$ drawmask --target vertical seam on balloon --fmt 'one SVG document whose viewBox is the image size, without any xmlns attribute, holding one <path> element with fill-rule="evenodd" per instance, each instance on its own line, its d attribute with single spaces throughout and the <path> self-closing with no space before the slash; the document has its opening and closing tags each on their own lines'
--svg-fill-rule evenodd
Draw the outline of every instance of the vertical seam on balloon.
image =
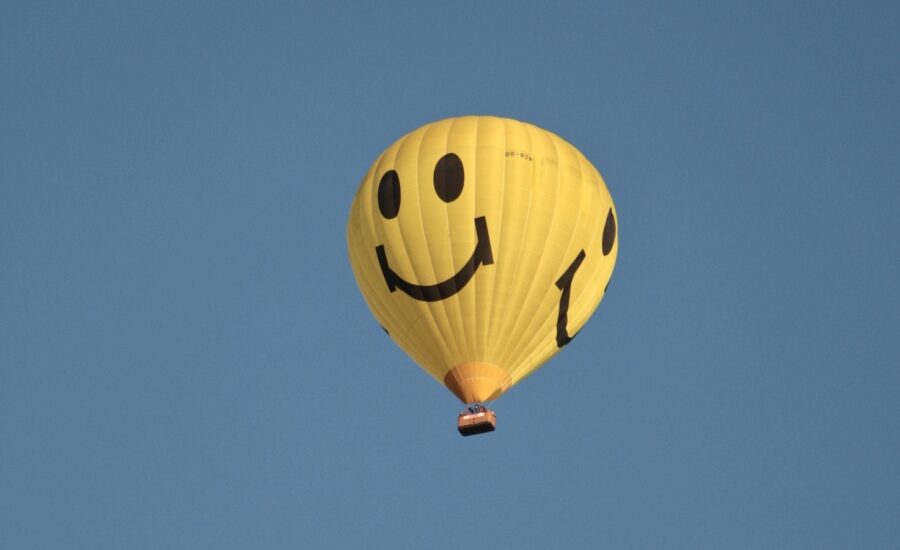
<svg viewBox="0 0 900 550">
<path fill-rule="evenodd" d="M 451 314 L 449 301 L 455 301 L 458 306 L 461 297 L 457 294 L 454 300 L 443 299 L 434 303 L 439 305 L 449 331 L 449 341 L 453 343 L 450 356 L 445 358 L 445 363 L 442 378 L 459 361 L 463 346 L 460 345 L 460 338 L 464 339 L 464 335 L 459 334 L 458 325 L 461 321 L 461 310 L 459 317 L 455 320 Z M 449 252 L 448 273 L 455 273 L 457 268 L 452 239 L 452 234 L 450 204 L 441 201 L 443 214 L 447 228 L 446 239 Z M 443 153 L 436 160 L 442 159 L 443 155 L 449 152 L 449 143 L 454 124 L 458 121 L 458 117 L 446 119 L 446 130 L 444 130 L 444 145 L 442 149 Z M 437 162 L 428 164 L 427 178 L 430 185 L 425 187 L 430 190 L 434 188 L 434 170 Z M 436 269 L 434 281 L 443 280 L 438 278 Z M 429 249 L 429 258 L 431 254 Z"/>
<path fill-rule="evenodd" d="M 519 363 L 523 358 L 528 359 L 533 351 L 530 348 L 531 340 L 525 349 L 522 345 L 525 339 L 532 321 L 526 320 L 525 331 L 516 331 L 522 320 L 528 317 L 523 309 L 517 319 L 511 334 L 521 334 L 514 341 L 515 345 L 503 351 L 510 356 L 504 358 L 511 366 L 510 375 L 516 382 L 520 371 L 529 367 Z M 541 273 L 546 260 L 546 252 L 559 210 L 562 169 L 563 164 L 556 141 L 553 136 L 548 134 L 548 138 L 552 145 L 555 153 L 557 167 L 556 178 L 556 191 L 553 212 L 541 253 L 535 272 Z M 523 303 L 528 303 L 532 293 L 536 287 L 534 278 L 532 277 Z M 542 306 L 539 302 L 535 313 L 540 314 Z M 538 315 L 531 315 L 532 320 Z"/>
<path fill-rule="evenodd" d="M 473 302 L 472 313 L 473 325 L 471 345 L 472 349 L 468 351 L 467 357 L 473 360 L 484 361 L 484 353 L 479 343 L 479 309 L 478 292 L 479 288 L 478 281 L 479 277 L 473 277 L 471 281 Z M 475 219 L 477 215 L 477 182 L 480 181 L 477 176 L 478 172 L 478 164 L 477 160 L 479 128 L 481 117 L 476 116 L 474 119 L 474 129 L 472 143 L 472 165 L 470 171 L 473 182 L 468 186 L 472 195 L 471 206 L 472 204 L 471 218 Z M 469 340 L 467 332 L 465 340 Z"/>
<path fill-rule="evenodd" d="M 493 332 L 499 321 L 497 317 L 500 311 L 496 302 L 497 287 L 500 273 L 506 268 L 502 265 L 501 258 L 504 216 L 503 207 L 506 197 L 506 168 L 505 161 L 501 161 L 502 170 L 498 181 L 487 182 L 497 187 L 499 194 L 496 211 L 496 217 L 491 219 L 492 237 L 495 259 L 495 268 L 491 276 L 491 282 L 487 290 L 487 309 L 485 317 L 486 322 L 483 328 L 484 344 L 482 355 L 483 360 L 502 367 L 495 352 L 499 344 L 493 337 Z M 488 126 L 488 131 L 492 131 L 499 125 L 501 129 L 500 135 L 503 141 L 502 150 L 505 150 L 507 143 L 507 137 L 505 129 L 505 119 L 494 117 L 483 117 Z"/>
<path fill-rule="evenodd" d="M 508 324 L 506 332 L 508 340 L 500 356 L 511 375 L 521 367 L 510 359 L 522 354 L 514 351 L 524 338 L 524 334 L 517 330 L 526 316 L 525 306 L 518 312 L 510 327 Z M 536 266 L 535 273 L 541 273 L 544 262 L 545 252 L 549 242 L 559 203 L 557 192 L 554 203 L 553 216 L 544 236 L 542 252 Z M 522 124 L 532 143 L 536 133 L 551 142 L 556 150 L 557 164 L 559 164 L 559 154 L 552 139 L 548 132 L 528 124 Z M 534 277 L 529 277 L 526 289 L 525 296 L 521 303 L 528 304 L 536 286 Z M 528 230 L 530 226 L 533 209 L 529 208 L 525 224 L 523 228 L 523 242 L 528 236 Z M 522 288 L 522 284 L 516 284 L 513 288 L 513 295 L 518 295 Z M 537 190 L 533 189 L 529 196 L 529 205 L 534 201 L 534 194 Z M 557 169 L 556 180 L 557 189 L 559 187 L 560 171 Z"/>
<path fill-rule="evenodd" d="M 441 337 L 444 351 L 442 359 L 443 365 L 434 365 L 445 373 L 449 369 L 448 362 L 448 355 L 452 356 L 458 349 L 449 317 L 443 299 L 435 302 L 430 302 L 422 306 L 427 310 Z M 419 178 L 422 148 L 428 137 L 441 123 L 437 122 L 431 124 L 426 127 L 418 144 L 418 149 L 413 157 L 415 161 L 415 169 L 417 188 L 417 207 L 422 234 L 422 239 L 431 269 L 432 276 L 431 280 L 438 281 L 437 270 L 432 261 L 433 257 L 428 242 L 426 227 L 427 227 L 422 208 L 423 194 L 422 190 L 423 186 Z M 443 314 L 443 326 L 439 321 L 433 305 Z M 417 284 L 423 284 L 423 278 L 416 273 Z M 433 166 L 430 173 L 433 178 Z"/>
<path fill-rule="evenodd" d="M 521 263 L 524 252 L 526 242 L 529 235 L 528 228 L 530 227 L 533 199 L 536 188 L 533 178 L 535 169 L 532 165 L 532 180 L 528 195 L 528 207 L 525 214 L 525 219 L 521 233 L 521 239 L 519 248 L 520 252 L 516 259 L 516 263 L 512 273 L 519 273 L 519 267 Z M 515 362 L 509 360 L 508 358 L 511 354 L 509 350 L 512 343 L 516 342 L 513 337 L 515 330 L 507 330 L 507 340 L 504 346 L 501 356 L 510 374 L 514 371 L 517 366 Z M 531 125 L 519 123 L 520 126 L 524 131 L 528 138 L 528 148 L 534 156 L 534 150 L 533 145 L 535 141 L 534 136 L 535 130 Z M 511 292 L 510 296 L 518 296 L 522 288 L 522 284 L 517 281 L 514 285 Z M 529 278 L 529 284 L 526 288 L 526 298 L 522 303 L 527 303 L 527 297 L 530 293 L 531 287 L 534 283 L 533 278 Z M 523 315 L 523 309 L 519 310 L 518 314 L 513 321 L 513 329 L 518 325 L 520 317 Z"/>
<path fill-rule="evenodd" d="M 490 307 L 486 329 L 485 352 L 485 357 L 489 356 L 487 350 L 494 350 L 499 348 L 502 335 L 498 336 L 496 342 L 491 341 L 492 331 L 497 321 L 496 316 L 498 312 L 495 301 L 496 290 L 499 282 L 499 274 L 506 269 L 501 263 L 501 259 L 504 212 L 504 206 L 506 198 L 506 163 L 505 159 L 501 161 L 502 171 L 498 184 L 500 195 L 498 213 L 498 219 L 493 222 L 495 234 L 495 250 L 497 267 L 494 272 L 493 283 L 490 288 Z M 502 129 L 503 151 L 507 150 L 508 138 L 506 127 L 507 119 L 500 118 L 496 119 Z M 496 362 L 502 368 L 506 368 L 501 362 L 501 354 L 490 353 L 492 362 Z"/>
<path fill-rule="evenodd" d="M 508 370 L 511 377 L 516 368 L 516 364 L 510 358 L 512 354 L 510 351 L 511 347 L 521 339 L 516 337 L 516 329 L 519 325 L 525 309 L 524 305 L 528 303 L 528 299 L 535 281 L 530 277 L 527 288 L 525 286 L 525 299 L 521 301 L 523 307 L 519 309 L 516 315 L 504 324 L 504 332 L 507 337 L 500 355 L 501 360 Z M 511 296 L 518 296 L 522 289 L 522 285 L 516 284 L 513 287 Z M 530 226 L 526 223 L 523 232 L 523 243 L 529 236 L 528 229 Z M 533 130 L 528 126 L 522 126 L 530 136 Z M 531 201 L 531 196 L 537 191 L 533 187 L 529 195 L 529 201 Z M 545 239 L 549 237 L 549 232 L 545 234 Z M 540 259 L 537 264 L 540 266 Z"/>
<path fill-rule="evenodd" d="M 486 360 L 493 359 L 490 353 L 491 348 L 490 333 L 494 313 L 495 309 L 494 304 L 494 288 L 496 284 L 497 274 L 500 268 L 496 266 L 492 278 L 492 282 L 486 290 L 487 295 L 484 301 L 485 305 L 483 306 L 476 305 L 476 317 L 481 317 L 482 307 L 485 313 L 485 322 L 480 332 L 476 326 L 476 340 L 480 349 L 480 360 Z M 476 169 L 480 170 L 481 166 L 477 164 L 477 140 L 480 135 L 481 127 L 481 121 L 483 117 L 479 117 L 476 129 L 476 146 L 475 150 L 476 164 Z M 477 195 L 473 204 L 473 216 L 477 213 L 479 207 Z M 498 225 L 497 220 L 492 219 L 491 223 L 495 228 L 495 236 Z M 496 260 L 499 260 L 499 253 L 496 248 L 499 244 L 499 239 L 494 246 L 494 252 L 498 254 Z M 476 172 L 480 182 L 483 175 Z M 483 347 L 480 342 L 484 343 Z"/>
<path fill-rule="evenodd" d="M 454 364 L 471 357 L 464 319 L 462 302 L 464 298 L 462 291 L 455 296 L 455 306 L 456 311 L 455 322 L 452 327 L 456 346 Z M 462 263 L 458 263 L 453 242 L 450 206 L 448 202 L 444 208 L 447 227 L 452 273 L 463 263 L 468 260 L 467 256 Z M 454 117 L 450 121 L 445 137 L 445 144 L 444 149 L 447 153 L 451 153 L 450 148 L 451 138 L 461 117 Z M 466 192 L 465 178 L 466 168 L 463 162 L 463 182 L 462 193 Z M 442 300 L 445 313 L 450 320 L 448 309 L 452 306 L 446 304 L 447 300 Z M 473 275 L 469 283 L 473 285 L 477 277 Z M 457 365 L 448 365 L 448 371 Z M 474 292 L 474 286 L 467 291 Z M 457 335 L 462 342 L 456 340 Z"/>
</svg>

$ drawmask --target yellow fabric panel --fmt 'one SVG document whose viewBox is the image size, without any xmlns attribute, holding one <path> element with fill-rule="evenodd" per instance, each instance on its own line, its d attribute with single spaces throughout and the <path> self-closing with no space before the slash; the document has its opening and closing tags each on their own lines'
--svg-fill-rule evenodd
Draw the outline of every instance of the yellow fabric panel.
<svg viewBox="0 0 900 550">
<path fill-rule="evenodd" d="M 575 147 L 549 131 L 511 119 L 483 116 L 444 119 L 414 130 L 390 146 L 374 163 L 361 182 L 351 208 L 348 224 L 348 246 L 351 263 L 359 286 L 376 319 L 418 364 L 464 401 L 494 399 L 548 360 L 578 332 L 599 304 L 613 270 L 618 250 L 618 220 L 613 202 L 598 171 Z"/>
</svg>

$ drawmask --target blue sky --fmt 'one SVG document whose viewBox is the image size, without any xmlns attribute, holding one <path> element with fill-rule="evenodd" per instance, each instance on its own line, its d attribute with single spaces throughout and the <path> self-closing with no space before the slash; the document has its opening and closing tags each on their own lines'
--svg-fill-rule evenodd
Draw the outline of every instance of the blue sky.
<svg viewBox="0 0 900 550">
<path fill-rule="evenodd" d="M 0 548 L 455 548 L 474 545 L 510 548 L 889 548 L 900 545 L 900 223 L 900 71 L 897 3 L 756 2 L 523 3 L 280 3 L 24 2 L 0 6 Z M 346 254 L 345 222 L 355 189 L 373 159 L 399 136 L 429 121 L 465 114 L 491 114 L 527 120 L 561 135 L 585 153 L 603 174 L 619 212 L 620 251 L 609 293 L 578 339 L 497 403 L 499 430 L 464 440 L 454 430 L 458 401 L 413 364 L 377 327 L 355 285 Z"/>
</svg>

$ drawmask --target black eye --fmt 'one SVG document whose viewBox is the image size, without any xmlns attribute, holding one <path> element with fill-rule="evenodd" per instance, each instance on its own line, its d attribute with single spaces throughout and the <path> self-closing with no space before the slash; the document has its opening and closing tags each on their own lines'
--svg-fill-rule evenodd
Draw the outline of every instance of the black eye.
<svg viewBox="0 0 900 550">
<path fill-rule="evenodd" d="M 378 186 L 378 203 L 381 214 L 388 219 L 393 219 L 398 215 L 401 197 L 400 192 L 400 182 L 399 177 L 396 171 L 390 170 L 383 175 Z"/>
<path fill-rule="evenodd" d="M 464 171 L 461 159 L 453 153 L 449 153 L 436 162 L 434 173 L 434 185 L 437 195 L 445 202 L 451 202 L 460 196 L 462 191 L 464 180 Z"/>
<path fill-rule="evenodd" d="M 616 222 L 611 208 L 610 209 L 604 226 L 602 240 L 602 251 L 604 256 L 609 254 L 613 246 L 616 235 Z"/>
</svg>

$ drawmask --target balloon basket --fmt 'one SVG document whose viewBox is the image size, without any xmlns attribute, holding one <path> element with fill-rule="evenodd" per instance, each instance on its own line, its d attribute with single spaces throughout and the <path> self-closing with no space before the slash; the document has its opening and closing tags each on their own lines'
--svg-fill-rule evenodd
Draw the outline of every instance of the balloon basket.
<svg viewBox="0 0 900 550">
<path fill-rule="evenodd" d="M 458 415 L 458 431 L 463 437 L 495 431 L 496 427 L 496 414 L 491 410 L 481 405 L 476 404 L 469 407 Z"/>
</svg>

